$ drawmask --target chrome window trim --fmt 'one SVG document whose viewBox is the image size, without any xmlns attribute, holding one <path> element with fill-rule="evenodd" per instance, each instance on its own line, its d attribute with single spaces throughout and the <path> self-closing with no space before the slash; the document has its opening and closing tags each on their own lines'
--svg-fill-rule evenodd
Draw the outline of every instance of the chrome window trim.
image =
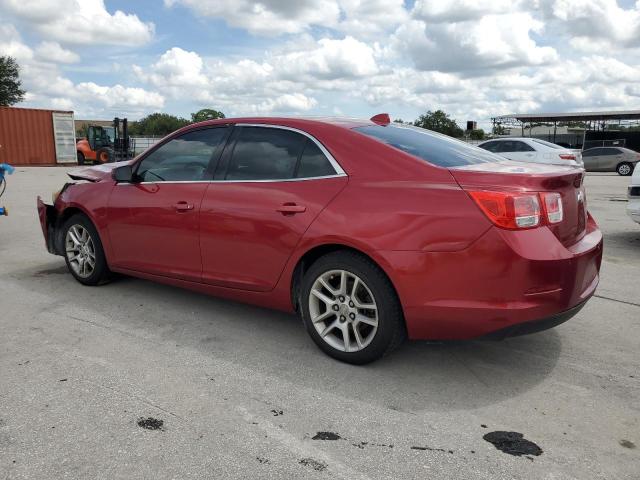
<svg viewBox="0 0 640 480">
<path fill-rule="evenodd" d="M 347 175 L 335 158 L 332 155 L 315 137 L 304 131 L 293 127 L 271 124 L 261 124 L 237 123 L 232 126 L 249 127 L 272 128 L 292 131 L 302 135 L 313 141 L 329 161 L 331 165 L 336 173 L 332 175 L 298 178 L 242 180 L 204 180 L 182 181 L 161 181 L 128 183 L 118 183 L 115 185 L 139 185 L 162 184 L 183 184 L 206 183 L 260 183 L 291 182 L 317 180 L 342 177 L 346 177 Z M 173 138 L 168 141 L 165 144 L 174 139 Z"/>
<path fill-rule="evenodd" d="M 141 185 L 164 184 L 189 184 L 212 183 L 271 183 L 292 182 L 316 180 L 330 179 L 335 178 L 346 177 L 346 174 L 336 174 L 332 175 L 315 177 L 295 178 L 285 179 L 272 179 L 250 180 L 205 180 L 183 181 L 158 181 L 154 182 L 116 183 L 116 186 L 121 185 Z"/>
</svg>

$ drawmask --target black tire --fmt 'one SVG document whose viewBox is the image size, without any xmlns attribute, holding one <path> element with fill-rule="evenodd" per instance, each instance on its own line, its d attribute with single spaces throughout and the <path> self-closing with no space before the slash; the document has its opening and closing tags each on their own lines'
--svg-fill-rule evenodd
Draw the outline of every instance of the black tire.
<svg viewBox="0 0 640 480">
<path fill-rule="evenodd" d="M 77 281 L 84 285 L 93 286 L 104 284 L 110 279 L 111 273 L 108 267 L 99 235 L 95 227 L 88 217 L 83 214 L 75 214 L 65 221 L 61 229 L 62 237 L 62 251 L 69 271 Z M 95 257 L 95 263 L 92 273 L 87 276 L 80 276 L 74 269 L 69 258 L 71 254 L 67 253 L 67 233 L 73 226 L 80 226 L 87 231 L 93 243 L 93 250 Z"/>
<path fill-rule="evenodd" d="M 616 166 L 616 171 L 619 175 L 624 176 L 631 176 L 633 173 L 634 169 L 634 165 L 630 163 L 626 162 L 623 162 Z"/>
<path fill-rule="evenodd" d="M 85 163 L 85 157 L 83 153 L 81 152 L 77 152 L 77 161 L 78 165 L 84 165 Z"/>
<path fill-rule="evenodd" d="M 400 302 L 392 285 L 385 273 L 372 261 L 359 253 L 346 250 L 341 250 L 324 255 L 312 264 L 304 275 L 301 284 L 299 303 L 299 312 L 309 334 L 318 347 L 330 356 L 343 362 L 360 365 L 372 362 L 390 353 L 403 342 L 406 337 L 406 331 L 404 319 Z M 377 306 L 378 323 L 377 330 L 369 344 L 357 351 L 342 351 L 332 346 L 323 339 L 311 320 L 310 307 L 310 295 L 314 284 L 320 276 L 334 270 L 344 270 L 360 278 L 370 291 Z M 357 327 L 352 325 L 352 329 Z"/>
<path fill-rule="evenodd" d="M 109 163 L 113 161 L 113 150 L 107 147 L 103 147 L 96 151 L 96 163 L 98 164 Z"/>
</svg>

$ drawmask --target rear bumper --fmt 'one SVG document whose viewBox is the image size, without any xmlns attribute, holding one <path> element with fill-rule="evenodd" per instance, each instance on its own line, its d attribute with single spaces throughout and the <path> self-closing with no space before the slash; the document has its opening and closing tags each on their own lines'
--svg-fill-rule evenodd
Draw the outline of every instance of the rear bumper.
<svg viewBox="0 0 640 480">
<path fill-rule="evenodd" d="M 498 336 L 549 328 L 573 316 L 594 293 L 599 281 L 599 272 L 602 256 L 602 234 L 590 216 L 586 234 L 576 245 L 564 247 L 548 228 L 541 228 L 515 232 L 492 228 L 467 249 L 457 252 L 378 252 L 388 265 L 388 272 L 398 292 L 403 306 L 409 337 L 413 339 L 456 340 L 484 337 L 494 333 Z M 529 322 L 538 322 L 538 328 L 530 328 Z"/>
<path fill-rule="evenodd" d="M 640 223 L 640 197 L 629 197 L 629 198 L 626 210 L 629 217 L 635 222 Z"/>
<path fill-rule="evenodd" d="M 54 206 L 44 203 L 38 195 L 37 202 L 37 208 L 41 227 L 45 241 L 46 247 L 49 252 L 55 255 L 62 255 L 59 243 L 57 227 L 58 225 L 58 214 Z"/>
</svg>

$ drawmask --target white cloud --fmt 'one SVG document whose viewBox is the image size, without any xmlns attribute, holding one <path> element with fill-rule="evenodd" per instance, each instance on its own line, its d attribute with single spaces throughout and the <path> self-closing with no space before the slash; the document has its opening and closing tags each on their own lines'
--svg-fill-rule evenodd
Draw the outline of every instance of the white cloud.
<svg viewBox="0 0 640 480">
<path fill-rule="evenodd" d="M 393 42 L 398 55 L 409 57 L 418 69 L 451 72 L 484 72 L 507 68 L 546 64 L 556 61 L 558 57 L 555 49 L 548 46 L 538 46 L 530 36 L 530 32 L 542 33 L 544 25 L 527 13 L 513 13 L 501 15 L 486 15 L 475 21 L 471 21 L 437 24 L 428 24 L 423 21 L 414 20 L 400 27 L 394 36 Z"/>
<path fill-rule="evenodd" d="M 318 25 L 327 27 L 334 26 L 338 23 L 340 16 L 340 9 L 336 0 L 263 0 L 259 2 L 255 2 L 248 0 L 165 0 L 165 6 L 170 7 L 177 5 L 182 5 L 191 9 L 199 15 L 207 17 L 224 19 L 230 26 L 241 28 L 253 33 L 268 36 L 275 36 L 285 33 L 298 33 L 303 31 L 311 25 Z"/>
<path fill-rule="evenodd" d="M 40 59 L 44 61 L 50 61 L 56 63 L 61 63 L 65 64 L 76 63 L 80 61 L 80 56 L 76 53 L 60 46 L 57 42 L 46 41 L 41 43 L 36 47 L 36 52 Z"/>
<path fill-rule="evenodd" d="M 155 28 L 153 23 L 143 22 L 134 14 L 128 14 L 118 10 L 112 14 L 107 11 L 103 0 L 0 0 L 0 7 L 15 18 L 26 24 L 28 28 L 33 28 L 45 38 L 65 44 L 104 44 L 133 46 L 148 43 L 153 37 Z"/>
<path fill-rule="evenodd" d="M 596 40 L 605 40 L 607 44 L 625 47 L 640 46 L 640 2 L 636 2 L 635 6 L 626 9 L 618 5 L 617 0 L 541 0 L 543 10 L 550 21 L 559 23 L 565 31 L 578 41 L 573 43 L 574 47 L 597 47 Z M 603 46 L 601 41 L 599 47 Z"/>
<path fill-rule="evenodd" d="M 517 3 L 512 0 L 450 0 L 446 1 L 438 0 L 416 0 L 412 13 L 413 17 L 422 20 L 435 23 L 446 22 L 458 22 L 481 18 L 485 15 L 507 13 L 515 10 Z"/>
<path fill-rule="evenodd" d="M 14 57 L 17 61 L 27 61 L 33 58 L 34 54 L 32 49 L 23 43 L 20 35 L 13 25 L 5 24 L 0 26 L 0 54 Z"/>
</svg>

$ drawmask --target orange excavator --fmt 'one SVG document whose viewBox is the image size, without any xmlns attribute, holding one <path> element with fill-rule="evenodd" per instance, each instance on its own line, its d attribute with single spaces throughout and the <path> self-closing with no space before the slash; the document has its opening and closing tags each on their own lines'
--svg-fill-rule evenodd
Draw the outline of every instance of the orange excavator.
<svg viewBox="0 0 640 480">
<path fill-rule="evenodd" d="M 111 127 L 107 127 L 95 125 L 89 125 L 87 128 L 87 136 L 78 140 L 76 144 L 77 150 L 77 159 L 79 166 L 89 162 L 98 164 L 131 159 L 134 153 L 130 149 L 130 139 L 128 135 L 128 123 L 126 118 L 124 119 L 115 118 Z"/>
</svg>

